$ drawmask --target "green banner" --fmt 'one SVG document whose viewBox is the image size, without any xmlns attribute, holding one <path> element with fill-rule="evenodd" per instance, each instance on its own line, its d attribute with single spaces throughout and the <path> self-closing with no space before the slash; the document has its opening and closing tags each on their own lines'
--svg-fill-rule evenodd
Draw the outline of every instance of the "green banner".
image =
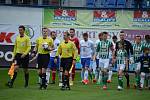
<svg viewBox="0 0 150 100">
<path fill-rule="evenodd" d="M 61 28 L 72 28 L 70 27 L 77 28 L 86 28 L 105 29 L 128 29 L 145 30 L 149 30 L 150 28 L 150 11 L 137 11 L 119 10 L 78 10 L 66 9 L 68 10 L 60 9 L 44 9 L 43 25 L 48 27 Z"/>
</svg>

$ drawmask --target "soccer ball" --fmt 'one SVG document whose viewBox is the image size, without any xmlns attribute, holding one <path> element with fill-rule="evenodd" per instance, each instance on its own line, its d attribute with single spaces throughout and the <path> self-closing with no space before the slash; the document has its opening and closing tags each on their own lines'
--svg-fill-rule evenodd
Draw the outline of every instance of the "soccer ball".
<svg viewBox="0 0 150 100">
<path fill-rule="evenodd" d="M 47 42 L 46 42 L 42 44 L 43 49 L 48 49 L 49 46 Z"/>
</svg>

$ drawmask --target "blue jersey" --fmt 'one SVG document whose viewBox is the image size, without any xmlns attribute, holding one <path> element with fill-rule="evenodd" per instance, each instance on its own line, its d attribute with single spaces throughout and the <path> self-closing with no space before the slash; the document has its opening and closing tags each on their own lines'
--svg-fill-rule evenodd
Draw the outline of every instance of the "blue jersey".
<svg viewBox="0 0 150 100">
<path fill-rule="evenodd" d="M 139 57 L 139 59 L 135 62 L 140 62 L 141 64 L 141 72 L 149 73 L 150 71 L 150 54 L 148 55 L 144 55 L 143 53 L 143 55 Z"/>
</svg>

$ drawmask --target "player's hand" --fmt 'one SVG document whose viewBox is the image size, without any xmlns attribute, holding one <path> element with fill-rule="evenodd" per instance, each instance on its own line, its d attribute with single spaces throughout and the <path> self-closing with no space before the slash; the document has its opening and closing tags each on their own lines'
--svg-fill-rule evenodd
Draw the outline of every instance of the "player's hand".
<svg viewBox="0 0 150 100">
<path fill-rule="evenodd" d="M 76 64 L 76 60 L 74 59 L 72 63 L 74 66 Z"/>
<path fill-rule="evenodd" d="M 55 64 L 57 64 L 57 58 L 55 58 L 54 61 Z"/>
<path fill-rule="evenodd" d="M 134 61 L 133 57 L 130 57 L 129 61 L 132 65 L 134 62 Z"/>
<path fill-rule="evenodd" d="M 21 58 L 24 58 L 26 55 L 27 54 L 23 54 L 22 53 Z"/>
</svg>

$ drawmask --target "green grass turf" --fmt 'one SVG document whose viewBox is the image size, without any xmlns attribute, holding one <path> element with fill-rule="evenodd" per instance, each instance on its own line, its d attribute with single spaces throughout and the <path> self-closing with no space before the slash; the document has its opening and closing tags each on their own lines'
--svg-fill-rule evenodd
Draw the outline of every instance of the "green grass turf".
<svg viewBox="0 0 150 100">
<path fill-rule="evenodd" d="M 0 100 L 149 100 L 150 96 L 150 90 L 142 90 L 142 91 L 131 88 L 132 89 L 125 89 L 122 91 L 117 91 L 116 86 L 117 88 L 117 76 L 115 75 L 113 75 L 113 81 L 108 86 L 108 90 L 102 90 L 98 85 L 90 83 L 89 85 L 83 85 L 79 82 L 80 80 L 80 74 L 78 73 L 77 72 L 76 79 L 74 86 L 72 86 L 70 91 L 61 91 L 59 86 L 58 88 L 58 82 L 54 85 L 49 85 L 47 89 L 48 90 L 40 90 L 39 91 L 37 82 L 38 78 L 36 70 L 30 70 L 30 84 L 28 88 L 24 88 L 24 82 L 23 71 L 21 70 L 19 71 L 18 76 L 15 82 L 14 87 L 15 88 L 9 88 L 4 85 L 7 81 L 9 77 L 8 78 L 7 71 L 9 70 L 5 69 L 0 69 Z M 132 85 L 134 80 L 132 75 L 132 77 L 130 77 Z M 124 86 L 126 85 L 124 81 Z"/>
</svg>

